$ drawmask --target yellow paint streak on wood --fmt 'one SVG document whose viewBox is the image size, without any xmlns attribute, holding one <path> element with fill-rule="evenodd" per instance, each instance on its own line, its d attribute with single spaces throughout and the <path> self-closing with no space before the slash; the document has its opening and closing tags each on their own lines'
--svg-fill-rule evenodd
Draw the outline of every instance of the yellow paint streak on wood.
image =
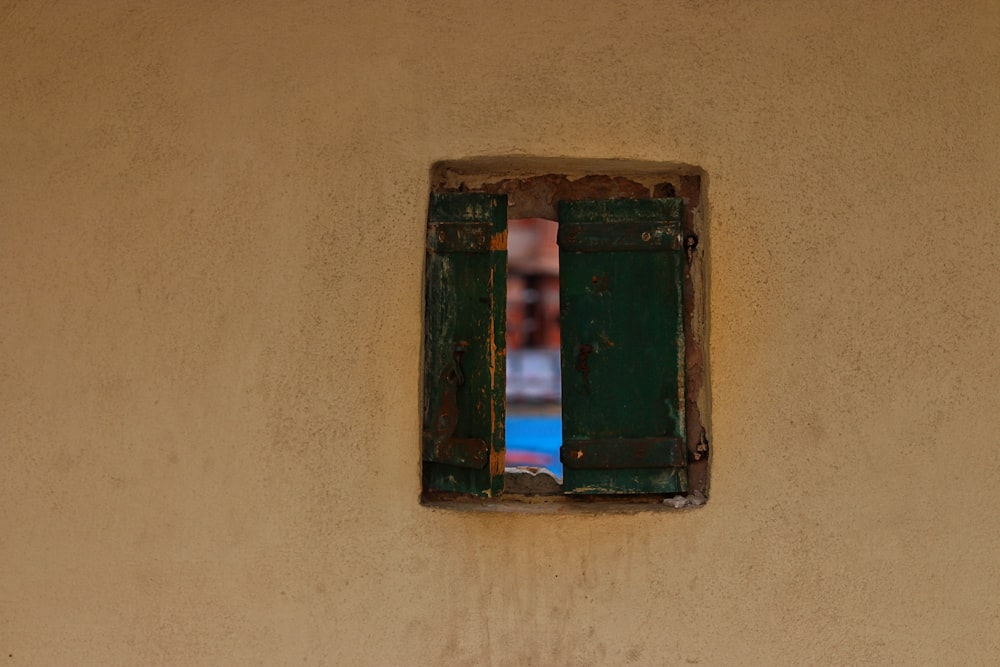
<svg viewBox="0 0 1000 667">
<path fill-rule="evenodd" d="M 491 251 L 507 251 L 507 241 L 508 233 L 506 229 L 501 232 L 497 232 L 491 236 L 490 247 Z"/>
<path fill-rule="evenodd" d="M 493 477 L 503 474 L 505 465 L 505 452 L 497 451 L 491 448 L 490 451 L 489 466 L 490 476 Z"/>
<path fill-rule="evenodd" d="M 490 491 L 487 495 L 492 495 L 492 478 L 503 473 L 504 467 L 504 452 L 497 452 L 496 438 L 498 418 L 496 400 L 489 400 L 490 420 L 490 432 L 494 435 L 490 438 L 489 453 Z M 496 384 L 497 344 L 495 332 L 496 303 L 491 303 L 490 312 L 490 318 L 488 324 L 488 352 L 491 394 L 495 391 Z M 489 273 L 489 292 L 491 296 L 495 294 L 494 287 L 496 276 L 495 267 Z M 492 247 L 497 235 L 494 235 L 490 242 Z M 504 245 L 506 242 L 506 235 L 504 231 Z"/>
</svg>

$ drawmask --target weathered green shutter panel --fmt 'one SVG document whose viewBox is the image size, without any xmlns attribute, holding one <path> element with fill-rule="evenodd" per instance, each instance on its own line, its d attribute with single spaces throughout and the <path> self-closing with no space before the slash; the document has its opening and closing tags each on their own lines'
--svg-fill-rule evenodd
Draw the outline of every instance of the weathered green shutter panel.
<svg viewBox="0 0 1000 667">
<path fill-rule="evenodd" d="M 425 316 L 423 441 L 423 481 L 425 491 L 444 491 L 489 496 L 499 495 L 503 488 L 505 383 L 505 352 L 507 196 L 476 193 L 448 193 L 431 195 L 427 233 Z"/>
<path fill-rule="evenodd" d="M 683 292 L 684 254 L 682 249 L 681 214 L 682 199 L 676 198 L 559 202 L 559 218 L 562 385 L 564 490 L 568 493 L 622 494 L 683 492 L 687 490 L 684 429 L 684 371 Z"/>
</svg>

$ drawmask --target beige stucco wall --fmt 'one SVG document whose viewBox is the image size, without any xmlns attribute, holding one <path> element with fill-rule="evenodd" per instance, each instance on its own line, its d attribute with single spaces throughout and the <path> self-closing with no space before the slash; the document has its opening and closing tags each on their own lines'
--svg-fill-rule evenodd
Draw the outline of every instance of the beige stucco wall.
<svg viewBox="0 0 1000 667">
<path fill-rule="evenodd" d="M 1000 659 L 1000 231 L 1000 6 L 995 2 L 559 2 L 227 3 L 6 2 L 0 14 L 0 665 L 553 665 L 996 664 Z M 610 157 L 695 164 L 707 173 L 713 462 L 711 501 L 701 510 L 608 516 L 459 513 L 419 507 L 418 403 L 423 221 L 431 162 L 479 155 Z"/>
</svg>

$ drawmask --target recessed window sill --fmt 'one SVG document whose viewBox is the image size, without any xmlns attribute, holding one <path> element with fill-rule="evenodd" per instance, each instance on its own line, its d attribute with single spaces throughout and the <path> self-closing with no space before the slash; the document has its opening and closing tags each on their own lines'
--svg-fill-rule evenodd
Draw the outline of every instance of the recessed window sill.
<svg viewBox="0 0 1000 667">
<path fill-rule="evenodd" d="M 642 512 L 674 511 L 698 508 L 705 504 L 706 499 L 699 490 L 686 495 L 641 494 L 637 495 L 594 495 L 584 496 L 564 494 L 558 479 L 544 469 L 526 468 L 508 468 L 505 472 L 505 488 L 502 498 L 479 498 L 461 494 L 445 493 L 425 494 L 422 503 L 426 507 L 453 511 L 530 513 L 537 514 L 582 514 L 609 513 L 628 514 Z"/>
</svg>

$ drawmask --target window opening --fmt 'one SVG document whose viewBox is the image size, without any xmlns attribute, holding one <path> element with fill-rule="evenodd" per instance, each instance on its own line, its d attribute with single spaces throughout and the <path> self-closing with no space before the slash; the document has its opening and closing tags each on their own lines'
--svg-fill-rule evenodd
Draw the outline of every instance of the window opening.
<svg viewBox="0 0 1000 667">
<path fill-rule="evenodd" d="M 508 219 L 506 323 L 506 469 L 511 470 L 527 470 L 539 474 L 550 473 L 561 483 L 562 469 L 559 450 L 562 443 L 561 412 L 560 338 L 558 225 L 556 221 L 544 218 Z"/>
<path fill-rule="evenodd" d="M 707 405 L 704 339 L 704 238 L 700 238 L 701 177 L 695 168 L 682 173 L 641 168 L 628 176 L 543 174 L 497 178 L 489 164 L 442 163 L 434 167 L 427 230 L 423 420 L 423 501 L 433 502 L 475 497 L 556 495 L 569 501 L 610 494 L 639 503 L 701 504 L 707 495 L 708 442 L 704 409 Z"/>
</svg>

